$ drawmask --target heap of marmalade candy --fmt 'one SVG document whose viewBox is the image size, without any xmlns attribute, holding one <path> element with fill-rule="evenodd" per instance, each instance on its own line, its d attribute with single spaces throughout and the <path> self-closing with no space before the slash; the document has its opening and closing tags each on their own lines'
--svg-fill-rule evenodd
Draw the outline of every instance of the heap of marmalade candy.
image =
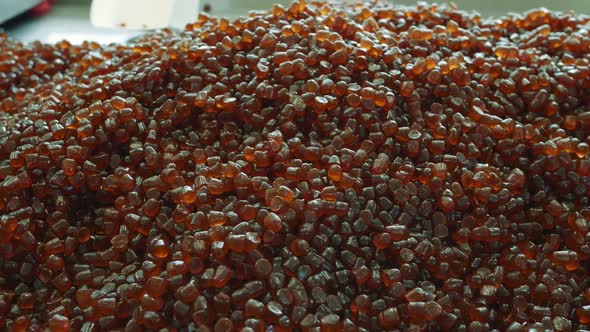
<svg viewBox="0 0 590 332">
<path fill-rule="evenodd" d="M 298 1 L 231 21 L 203 16 L 180 32 L 166 30 L 146 35 L 126 45 L 20 43 L 0 34 L 0 329 L 12 331 L 319 331 L 505 331 L 544 330 L 566 331 L 590 329 L 590 200 L 590 18 L 542 10 L 485 20 L 450 6 L 395 7 L 382 1 L 350 6 Z"/>
</svg>

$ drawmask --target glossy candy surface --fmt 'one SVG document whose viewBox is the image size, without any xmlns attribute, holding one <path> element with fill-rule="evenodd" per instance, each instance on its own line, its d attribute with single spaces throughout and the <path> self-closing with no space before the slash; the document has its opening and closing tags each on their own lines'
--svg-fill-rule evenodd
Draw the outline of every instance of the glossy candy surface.
<svg viewBox="0 0 590 332">
<path fill-rule="evenodd" d="M 338 331 L 421 330 L 466 331 L 585 330 L 590 322 L 590 225 L 590 66 L 588 18 L 540 10 L 489 20 L 445 6 L 425 5 L 403 8 L 377 2 L 361 6 L 298 2 L 230 21 L 202 16 L 183 32 L 164 31 L 146 35 L 127 45 L 20 44 L 0 34 L 0 330 L 63 331 Z"/>
</svg>

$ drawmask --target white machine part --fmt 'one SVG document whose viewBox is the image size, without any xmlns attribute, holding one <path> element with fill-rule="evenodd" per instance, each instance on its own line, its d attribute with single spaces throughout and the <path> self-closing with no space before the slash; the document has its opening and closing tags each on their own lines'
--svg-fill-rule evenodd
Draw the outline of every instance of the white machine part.
<svg viewBox="0 0 590 332">
<path fill-rule="evenodd" d="M 41 0 L 0 0 L 0 24 L 32 8 L 41 2 Z"/>
<path fill-rule="evenodd" d="M 195 20 L 199 11 L 199 0 L 93 0 L 91 5 L 90 16 L 92 24 L 98 27 L 115 28 L 140 29 L 154 29 L 166 27 L 170 27 L 183 28 L 186 24 Z"/>
</svg>

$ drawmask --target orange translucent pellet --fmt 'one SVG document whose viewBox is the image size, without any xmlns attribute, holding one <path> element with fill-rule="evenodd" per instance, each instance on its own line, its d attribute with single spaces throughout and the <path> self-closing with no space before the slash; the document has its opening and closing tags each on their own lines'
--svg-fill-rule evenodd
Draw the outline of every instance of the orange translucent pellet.
<svg viewBox="0 0 590 332">
<path fill-rule="evenodd" d="M 150 251 L 153 256 L 159 258 L 166 258 L 169 254 L 169 249 L 168 245 L 165 240 L 161 239 L 155 239 L 150 245 Z"/>
</svg>

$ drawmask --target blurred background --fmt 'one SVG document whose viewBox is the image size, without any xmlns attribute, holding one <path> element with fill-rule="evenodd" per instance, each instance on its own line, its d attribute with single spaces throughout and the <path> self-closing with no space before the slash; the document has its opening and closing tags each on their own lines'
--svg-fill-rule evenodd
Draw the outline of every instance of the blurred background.
<svg viewBox="0 0 590 332">
<path fill-rule="evenodd" d="M 89 18 L 91 0 L 0 0 L 0 26 L 4 29 L 14 38 L 27 42 L 38 40 L 52 43 L 66 38 L 75 44 L 85 40 L 92 40 L 102 43 L 123 42 L 141 32 L 135 30 L 98 27 L 92 25 Z M 590 14 L 590 0 L 454 0 L 460 9 L 471 11 L 475 10 L 481 13 L 483 17 L 498 16 L 512 12 L 523 12 L 530 9 L 541 7 L 559 11 L 573 11 L 580 14 Z M 289 4 L 292 0 L 194 0 L 199 2 L 199 9 L 212 15 L 233 18 L 245 14 L 250 10 L 269 9 L 273 3 Z M 416 0 L 389 0 L 399 4 L 407 5 L 416 4 Z M 423 1 L 429 3 L 442 1 Z M 176 0 L 158 0 L 162 1 L 178 1 Z M 129 0 L 119 0 L 124 2 Z"/>
</svg>

